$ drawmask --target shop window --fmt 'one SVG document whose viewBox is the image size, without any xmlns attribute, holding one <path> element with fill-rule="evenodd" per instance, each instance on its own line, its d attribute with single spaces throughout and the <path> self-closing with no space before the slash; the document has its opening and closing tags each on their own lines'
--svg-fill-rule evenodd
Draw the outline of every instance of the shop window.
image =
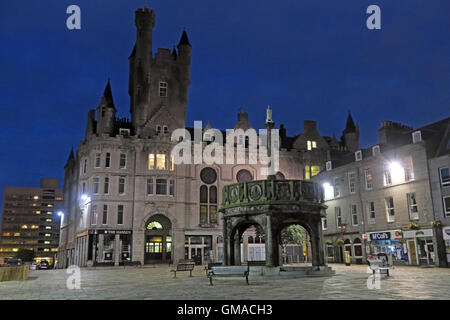
<svg viewBox="0 0 450 320">
<path fill-rule="evenodd" d="M 363 253 L 362 255 L 362 249 L 361 240 L 358 238 L 357 237 L 354 241 L 354 252 L 356 257 L 362 257 Z"/>
<path fill-rule="evenodd" d="M 411 220 L 415 220 L 419 219 L 418 207 L 416 199 L 415 193 L 408 193 L 407 195 L 407 199 L 409 216 Z"/>
</svg>

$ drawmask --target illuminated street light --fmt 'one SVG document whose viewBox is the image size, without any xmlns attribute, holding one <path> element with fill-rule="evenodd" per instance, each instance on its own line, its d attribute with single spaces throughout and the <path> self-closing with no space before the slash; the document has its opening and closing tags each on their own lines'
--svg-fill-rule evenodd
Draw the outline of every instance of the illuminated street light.
<svg viewBox="0 0 450 320">
<path fill-rule="evenodd" d="M 62 211 L 58 211 L 57 213 L 59 217 L 60 215 L 60 217 L 64 216 L 64 213 Z"/>
<path fill-rule="evenodd" d="M 398 162 L 394 161 L 390 163 L 389 164 L 389 168 L 391 175 L 393 184 L 394 183 L 404 182 L 405 172 L 403 166 Z"/>
<path fill-rule="evenodd" d="M 333 197 L 334 192 L 334 188 L 328 182 L 324 182 L 326 183 L 323 183 L 324 192 L 324 196 L 325 200 L 330 199 Z"/>
</svg>

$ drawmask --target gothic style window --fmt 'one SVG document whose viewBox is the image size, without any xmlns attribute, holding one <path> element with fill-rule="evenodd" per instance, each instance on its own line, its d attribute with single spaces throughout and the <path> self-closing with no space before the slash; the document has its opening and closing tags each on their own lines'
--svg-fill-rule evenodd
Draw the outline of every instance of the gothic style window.
<svg viewBox="0 0 450 320">
<path fill-rule="evenodd" d="M 157 154 L 156 157 L 156 169 L 162 170 L 166 170 L 167 169 L 166 160 L 166 155 L 164 154 Z"/>
<path fill-rule="evenodd" d="M 168 86 L 167 82 L 160 82 L 159 85 L 159 96 L 162 97 L 167 97 L 167 94 Z"/>
<path fill-rule="evenodd" d="M 210 186 L 202 185 L 200 188 L 200 223 L 203 224 L 211 223 L 212 224 L 217 224 L 217 186 Z"/>
<path fill-rule="evenodd" d="M 206 184 L 211 184 L 215 182 L 217 178 L 217 174 L 215 170 L 214 169 L 210 167 L 206 167 L 201 170 L 200 175 L 201 180 Z"/>
<path fill-rule="evenodd" d="M 243 169 L 239 171 L 238 172 L 236 176 L 236 180 L 239 182 L 245 182 L 254 180 L 252 175 L 248 170 L 244 169 Z"/>
<path fill-rule="evenodd" d="M 155 154 L 149 154 L 148 157 L 148 169 L 154 169 L 155 163 Z"/>
</svg>

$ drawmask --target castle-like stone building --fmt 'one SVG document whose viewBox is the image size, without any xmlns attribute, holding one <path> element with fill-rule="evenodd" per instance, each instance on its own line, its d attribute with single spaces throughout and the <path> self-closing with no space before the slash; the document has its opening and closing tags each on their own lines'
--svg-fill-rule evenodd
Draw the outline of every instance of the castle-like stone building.
<svg viewBox="0 0 450 320">
<path fill-rule="evenodd" d="M 176 143 L 171 141 L 171 134 L 175 129 L 185 128 L 192 132 L 192 128 L 186 127 L 186 111 L 191 69 L 191 45 L 185 29 L 176 50 L 160 49 L 153 55 L 152 44 L 152 34 L 155 23 L 155 12 L 146 8 L 136 10 L 135 19 L 137 39 L 129 59 L 130 74 L 129 79 L 130 110 L 131 120 L 117 118 L 111 87 L 109 81 L 97 109 L 89 111 L 84 140 L 80 142 L 76 154 L 72 151 L 65 166 L 64 197 L 64 216 L 61 226 L 59 253 L 59 268 L 74 264 L 84 267 L 93 264 L 153 263 L 176 261 L 180 259 L 194 259 L 198 262 L 221 261 L 223 254 L 222 223 L 218 208 L 222 200 L 221 190 L 225 185 L 239 181 L 266 179 L 261 173 L 261 164 L 243 164 L 175 164 L 170 152 Z M 321 136 L 314 121 L 305 121 L 303 132 L 294 137 L 287 136 L 285 126 L 279 125 L 279 167 L 278 178 L 295 179 L 309 179 L 325 169 L 325 165 L 332 155 L 349 153 L 359 149 L 359 130 L 349 113 L 346 126 L 341 138 Z M 239 111 L 238 120 L 234 128 L 246 130 L 251 128 L 246 111 Z M 247 140 L 236 139 L 235 147 Z M 209 123 L 204 129 L 210 129 Z"/>
</svg>

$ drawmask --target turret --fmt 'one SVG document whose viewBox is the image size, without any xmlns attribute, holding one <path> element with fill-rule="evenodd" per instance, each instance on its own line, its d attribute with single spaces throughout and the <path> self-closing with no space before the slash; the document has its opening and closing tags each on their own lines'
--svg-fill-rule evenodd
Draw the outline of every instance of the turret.
<svg viewBox="0 0 450 320">
<path fill-rule="evenodd" d="M 130 85 L 131 106 L 130 110 L 135 129 L 139 126 L 143 125 L 146 121 L 145 106 L 150 103 L 150 84 L 152 52 L 152 32 L 155 21 L 155 16 L 154 11 L 147 8 L 141 9 L 141 8 L 135 11 L 135 23 L 137 30 L 136 42 L 135 49 L 130 57 L 130 79 L 132 79 L 132 85 Z"/>
<path fill-rule="evenodd" d="M 341 139 L 344 146 L 348 151 L 354 152 L 358 150 L 359 150 L 359 126 L 355 124 L 353 120 L 350 111 L 347 118 L 346 127 L 343 131 Z"/>
<path fill-rule="evenodd" d="M 192 47 L 189 41 L 186 30 L 184 30 L 180 39 L 178 46 L 177 45 L 178 51 L 178 56 L 177 60 L 179 61 L 180 65 L 181 74 L 181 78 L 184 83 L 186 87 L 186 101 L 187 99 L 187 87 L 190 83 L 190 77 L 191 55 L 191 51 Z"/>
<path fill-rule="evenodd" d="M 97 108 L 97 124 L 96 133 L 99 135 L 106 133 L 112 135 L 114 132 L 114 125 L 116 113 L 116 109 L 114 105 L 111 88 L 109 79 L 105 89 L 99 105 Z"/>
</svg>

